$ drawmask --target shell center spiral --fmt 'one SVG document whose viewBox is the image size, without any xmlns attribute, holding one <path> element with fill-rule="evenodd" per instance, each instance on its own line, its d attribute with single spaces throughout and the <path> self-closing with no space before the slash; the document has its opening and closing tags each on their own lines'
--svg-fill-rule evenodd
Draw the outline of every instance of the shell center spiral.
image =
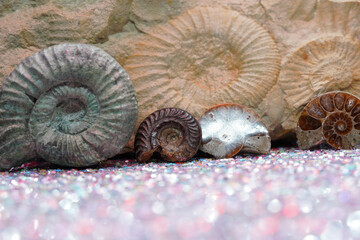
<svg viewBox="0 0 360 240">
<path fill-rule="evenodd" d="M 347 88 L 353 83 L 353 78 L 351 70 L 347 66 L 343 64 L 337 58 L 325 59 L 319 62 L 312 70 L 310 74 L 310 81 L 311 87 L 314 92 L 318 92 L 342 90 Z"/>
<path fill-rule="evenodd" d="M 183 141 L 183 134 L 181 130 L 176 127 L 171 127 L 162 130 L 159 136 L 159 140 L 160 140 L 162 146 L 173 147 L 175 148 L 180 145 Z"/>
<path fill-rule="evenodd" d="M 347 128 L 346 123 L 343 121 L 338 121 L 335 125 L 336 130 L 339 132 L 345 132 L 345 131 Z"/>
<path fill-rule="evenodd" d="M 86 130 L 84 124 L 80 123 L 86 115 L 87 110 L 85 104 L 80 100 L 71 98 L 59 103 L 54 112 L 55 115 L 53 119 L 53 124 L 57 129 L 59 131 L 68 134 L 75 134 Z M 82 125 L 83 127 L 79 126 Z M 77 127 L 74 126 L 77 125 Z"/>
<path fill-rule="evenodd" d="M 337 112 L 330 115 L 324 122 L 324 124 L 325 136 L 329 137 L 334 134 L 340 135 L 342 136 L 346 135 L 351 131 L 353 127 L 353 123 L 351 117 L 349 116 L 345 113 L 341 112 Z"/>
<path fill-rule="evenodd" d="M 192 94 L 200 93 L 204 91 L 208 93 L 214 93 L 227 86 L 237 79 L 240 73 L 241 62 L 233 52 L 231 45 L 218 37 L 205 34 L 201 34 L 179 44 L 171 55 L 168 62 L 170 63 L 170 77 L 174 79 L 183 79 L 189 83 L 185 85 L 190 87 L 189 91 L 184 91 L 185 93 Z M 182 84 L 177 87 L 182 90 L 185 84 Z M 176 82 L 181 83 L 184 81 L 173 81 Z"/>
<path fill-rule="evenodd" d="M 87 130 L 96 120 L 99 114 L 99 104 L 96 96 L 88 88 L 83 86 L 69 85 L 64 85 L 56 86 L 45 93 L 38 99 L 33 109 L 29 123 L 31 132 L 39 134 L 43 132 L 49 131 L 47 126 L 51 126 L 52 130 L 58 132 L 65 134 L 74 135 L 79 134 Z"/>
</svg>

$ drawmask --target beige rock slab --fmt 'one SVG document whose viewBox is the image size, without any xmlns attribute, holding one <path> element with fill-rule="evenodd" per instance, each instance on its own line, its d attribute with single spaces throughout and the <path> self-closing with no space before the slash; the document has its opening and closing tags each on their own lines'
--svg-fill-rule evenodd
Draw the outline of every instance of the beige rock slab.
<svg viewBox="0 0 360 240">
<path fill-rule="evenodd" d="M 139 30 L 145 32 L 151 31 L 151 28 L 159 24 L 163 24 L 172 19 L 182 14 L 188 10 L 199 6 L 210 7 L 222 7 L 236 11 L 246 16 L 256 19 L 260 23 L 265 22 L 265 18 L 264 9 L 258 1 L 250 0 L 241 0 L 243 1 L 235 0 L 197 0 L 193 1 L 183 0 L 133 0 L 131 7 L 130 18 Z"/>
<path fill-rule="evenodd" d="M 130 4 L 130 0 L 109 0 L 101 1 L 89 0 L 85 2 L 81 1 L 53 0 L 39 3 L 40 6 L 24 8 L 29 1 L 25 1 L 13 11 L 0 18 L 0 60 L 2 60 L 0 64 L 0 81 L 9 74 L 12 69 L 26 57 L 39 50 L 46 47 L 64 42 L 91 43 L 93 44 L 107 41 L 109 34 L 117 31 L 121 31 L 123 27 L 128 21 L 128 11 Z"/>
</svg>

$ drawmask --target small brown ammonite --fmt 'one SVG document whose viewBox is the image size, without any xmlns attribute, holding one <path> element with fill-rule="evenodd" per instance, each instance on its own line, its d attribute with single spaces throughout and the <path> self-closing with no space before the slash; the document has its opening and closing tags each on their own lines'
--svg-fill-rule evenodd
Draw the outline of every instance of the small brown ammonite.
<svg viewBox="0 0 360 240">
<path fill-rule="evenodd" d="M 360 101 L 357 97 L 345 92 L 330 92 L 315 98 L 306 105 L 299 118 L 297 132 L 298 144 L 301 149 L 306 149 L 320 144 L 325 140 L 330 145 L 338 149 L 352 149 L 360 144 Z"/>
<path fill-rule="evenodd" d="M 201 129 L 199 124 L 195 118 L 189 113 L 183 110 L 176 108 L 164 108 L 153 113 L 146 118 L 140 125 L 135 138 L 135 149 L 136 159 L 141 162 L 149 161 L 154 152 L 159 152 L 162 158 L 167 161 L 174 162 L 180 162 L 187 161 L 195 155 L 199 148 L 201 141 Z"/>
</svg>

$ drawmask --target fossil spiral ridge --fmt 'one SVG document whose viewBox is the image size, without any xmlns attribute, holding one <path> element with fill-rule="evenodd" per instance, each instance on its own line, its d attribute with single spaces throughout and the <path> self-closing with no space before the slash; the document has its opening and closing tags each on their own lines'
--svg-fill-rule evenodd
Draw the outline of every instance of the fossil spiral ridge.
<svg viewBox="0 0 360 240">
<path fill-rule="evenodd" d="M 189 113 L 183 110 L 176 108 L 166 108 L 157 111 L 148 116 L 140 125 L 135 138 L 135 149 L 136 159 L 141 162 L 149 161 L 154 152 L 159 152 L 164 160 L 174 162 L 182 162 L 188 160 L 195 155 L 200 146 L 201 138 L 201 129 L 199 124 L 195 118 Z"/>
<path fill-rule="evenodd" d="M 195 118 L 199 118 L 209 107 L 225 102 L 233 102 L 256 108 L 276 82 L 280 68 L 280 57 L 278 49 L 274 41 L 266 30 L 253 20 L 234 11 L 222 8 L 206 7 L 196 7 L 162 25 L 158 25 L 148 33 L 143 41 L 138 42 L 134 53 L 128 58 L 124 67 L 128 71 L 138 95 L 139 103 L 139 120 L 144 119 L 150 114 L 158 109 L 169 107 L 177 107 L 191 113 Z"/>
<path fill-rule="evenodd" d="M 304 149 L 316 146 L 324 140 L 333 147 L 339 149 L 352 149 L 356 147 L 360 144 L 360 101 L 357 97 L 345 92 L 330 92 L 317 97 L 308 103 L 302 112 L 299 118 L 297 132 L 298 143 L 300 148 Z"/>
<path fill-rule="evenodd" d="M 291 108 L 291 111 L 295 111 L 312 99 L 317 96 L 324 93 L 334 91 L 345 91 L 356 95 L 360 90 L 360 44 L 343 36 L 326 36 L 309 42 L 301 47 L 290 55 L 283 68 L 280 73 L 279 80 L 279 84 L 285 94 L 285 98 Z"/>
<path fill-rule="evenodd" d="M 126 143 L 130 137 L 134 128 L 137 117 L 137 99 L 134 89 L 127 73 L 112 57 L 99 48 L 84 44 L 60 44 L 43 50 L 27 58 L 10 74 L 1 87 L 0 98 L 0 167 L 6 169 L 16 166 L 38 155 L 46 160 L 60 165 L 71 166 L 88 166 L 115 155 Z"/>
</svg>

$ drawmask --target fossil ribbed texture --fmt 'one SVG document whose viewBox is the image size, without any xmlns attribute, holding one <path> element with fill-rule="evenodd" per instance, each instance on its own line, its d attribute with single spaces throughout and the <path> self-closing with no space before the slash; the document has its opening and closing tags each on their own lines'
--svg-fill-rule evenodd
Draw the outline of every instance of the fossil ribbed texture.
<svg viewBox="0 0 360 240">
<path fill-rule="evenodd" d="M 333 147 L 340 149 L 352 149 L 360 144 L 360 100 L 351 94 L 343 92 L 330 92 L 315 98 L 306 105 L 299 118 L 297 133 L 299 147 L 305 149 L 315 146 L 324 140 Z"/>
<path fill-rule="evenodd" d="M 285 67 L 281 73 L 279 81 L 280 85 L 286 94 L 286 99 L 290 105 L 296 108 L 304 104 L 317 95 L 325 92 L 337 90 L 345 90 L 351 93 L 358 93 L 360 90 L 360 76 L 360 46 L 354 42 L 341 36 L 318 39 L 310 42 L 303 46 L 292 54 L 288 60 Z"/>
<path fill-rule="evenodd" d="M 320 94 L 332 91 L 345 91 L 357 95 L 360 91 L 360 45 L 352 40 L 342 36 L 328 36 L 311 41 L 301 47 L 290 55 L 285 63 L 280 73 L 279 80 L 279 84 L 285 94 L 285 98 L 289 107 L 285 113 L 287 117 L 293 118 L 298 118 L 303 106 L 313 98 Z"/>
<path fill-rule="evenodd" d="M 75 166 L 88 166 L 115 155 L 125 145 L 132 133 L 137 117 L 137 102 L 135 92 L 129 77 L 123 68 L 109 55 L 100 49 L 89 45 L 81 44 L 62 44 L 48 48 L 25 59 L 10 75 L 1 87 L 0 96 L 0 168 L 10 168 L 34 157 L 36 153 L 46 160 L 60 165 Z"/>
<path fill-rule="evenodd" d="M 250 107 L 257 107 L 276 82 L 280 66 L 280 58 L 276 44 L 267 32 L 253 20 L 241 15 L 237 12 L 221 8 L 197 7 L 172 20 L 165 24 L 155 27 L 147 36 L 144 41 L 139 42 L 133 55 L 129 57 L 124 67 L 128 71 L 137 92 L 139 100 L 139 122 L 152 112 L 163 107 L 178 107 L 189 112 L 198 118 L 211 106 L 226 102 L 240 103 Z"/>
<path fill-rule="evenodd" d="M 175 162 L 182 162 L 188 160 L 195 155 L 200 146 L 201 138 L 201 129 L 199 124 L 195 118 L 192 115 L 185 111 L 177 108 L 166 108 L 157 111 L 148 116 L 141 124 L 137 132 L 135 140 L 135 146 L 136 160 L 144 162 L 150 159 L 154 152 L 159 152 L 164 160 Z"/>
</svg>

